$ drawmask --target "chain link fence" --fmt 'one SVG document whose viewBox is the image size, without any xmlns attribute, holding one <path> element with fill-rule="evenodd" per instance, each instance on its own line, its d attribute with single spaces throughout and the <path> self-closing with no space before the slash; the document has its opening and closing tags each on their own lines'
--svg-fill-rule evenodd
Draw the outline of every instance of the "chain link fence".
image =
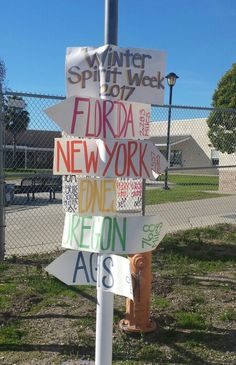
<svg viewBox="0 0 236 365">
<path fill-rule="evenodd" d="M 159 148 L 162 153 L 167 157 L 167 133 L 168 121 L 170 125 L 169 158 L 168 180 L 165 182 L 166 175 L 161 175 L 156 183 L 147 185 L 146 198 L 146 214 L 161 213 L 167 220 L 172 231 L 210 225 L 218 223 L 236 223 L 236 152 L 236 109 L 219 109 L 194 107 L 174 106 L 169 111 L 169 106 L 153 107 L 152 121 L 150 133 L 151 139 Z"/>
<path fill-rule="evenodd" d="M 145 200 L 139 201 L 142 193 L 142 185 L 139 180 L 132 189 L 136 189 L 137 214 L 141 214 L 145 206 L 145 214 L 155 214 L 159 213 L 165 217 L 172 231 L 224 222 L 236 223 L 236 156 L 234 152 L 236 144 L 236 110 L 223 110 L 208 108 L 173 106 L 153 106 L 152 111 L 150 131 L 150 138 L 163 154 L 167 157 L 167 127 L 170 122 L 169 159 L 169 167 L 167 173 L 158 177 L 157 181 L 146 181 L 145 188 Z M 60 102 L 64 97 L 9 92 L 4 94 L 4 172 L 5 176 L 6 256 L 20 256 L 60 250 L 64 219 L 64 210 L 66 203 L 62 193 L 63 186 L 62 178 L 52 174 L 54 137 L 61 137 L 61 130 L 45 114 L 43 110 Z M 133 210 L 133 199 L 129 199 L 130 192 L 125 181 L 120 181 L 122 189 L 119 200 L 120 208 L 126 200 L 126 209 Z M 64 190 L 71 186 L 64 180 Z"/>
</svg>

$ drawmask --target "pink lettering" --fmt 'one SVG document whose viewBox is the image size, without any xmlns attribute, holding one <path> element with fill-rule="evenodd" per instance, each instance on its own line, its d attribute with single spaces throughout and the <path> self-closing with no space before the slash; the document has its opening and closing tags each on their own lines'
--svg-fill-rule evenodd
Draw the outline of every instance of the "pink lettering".
<svg viewBox="0 0 236 365">
<path fill-rule="evenodd" d="M 115 172 L 116 176 L 124 176 L 126 173 L 126 169 L 128 158 L 127 159 L 127 154 L 126 145 L 122 143 L 118 146 L 116 154 L 115 167 Z M 118 167 L 119 169 L 119 164 L 121 152 L 121 148 L 123 148 L 123 155 L 121 156 L 122 158 L 120 166 L 124 165 L 123 166 L 123 168 L 122 172 L 119 172 Z"/>
<path fill-rule="evenodd" d="M 59 172 L 60 170 L 60 166 L 61 156 L 63 160 L 66 168 L 69 173 L 70 171 L 70 150 L 69 145 L 70 141 L 67 141 L 66 144 L 66 156 L 65 154 L 62 146 L 61 145 L 60 140 L 55 140 L 56 158 L 56 171 Z"/>
<path fill-rule="evenodd" d="M 107 154 L 108 152 L 109 158 L 109 159 L 107 163 L 103 172 L 103 175 L 101 176 L 105 176 L 106 175 L 112 160 L 116 150 L 118 143 L 119 142 L 115 142 L 115 143 L 111 151 L 109 149 L 106 142 L 104 142 L 104 144 Z"/>
<path fill-rule="evenodd" d="M 144 161 L 145 155 L 147 148 L 148 145 L 145 143 L 144 149 L 142 152 L 142 143 L 140 143 L 140 162 L 139 160 L 140 166 L 140 170 L 139 172 L 140 176 L 143 176 L 143 169 L 145 170 L 148 177 L 150 177 L 149 171 L 148 170 Z"/>
<path fill-rule="evenodd" d="M 83 111 L 79 110 L 78 109 L 80 101 L 88 104 L 87 117 L 87 126 L 90 118 L 90 100 L 91 99 L 87 98 L 76 97 L 75 100 L 74 104 L 74 108 L 72 120 L 70 133 L 73 134 L 74 134 L 75 127 L 77 120 L 77 116 L 79 115 L 83 115 L 84 113 Z"/>
<path fill-rule="evenodd" d="M 136 152 L 138 147 L 139 142 L 135 141 L 128 141 L 128 162 L 127 175 L 130 176 L 130 170 L 132 170 L 135 176 L 138 176 L 138 173 L 135 168 L 133 163 L 132 159 Z"/>
<path fill-rule="evenodd" d="M 75 169 L 75 167 L 74 165 L 76 160 L 75 155 L 75 153 L 79 153 L 81 151 L 80 148 L 75 148 L 76 145 L 78 145 L 82 144 L 82 140 L 71 140 L 70 142 L 71 152 L 71 172 L 74 173 L 82 173 L 82 170 L 80 169 Z M 77 158 L 77 161 L 79 161 L 79 158 Z"/>
<path fill-rule="evenodd" d="M 85 140 L 83 140 L 84 152 L 85 165 L 86 173 L 97 173 L 98 161 L 99 155 L 97 145 L 96 148 L 96 152 L 91 150 L 90 155 L 88 154 L 87 141 Z"/>
</svg>

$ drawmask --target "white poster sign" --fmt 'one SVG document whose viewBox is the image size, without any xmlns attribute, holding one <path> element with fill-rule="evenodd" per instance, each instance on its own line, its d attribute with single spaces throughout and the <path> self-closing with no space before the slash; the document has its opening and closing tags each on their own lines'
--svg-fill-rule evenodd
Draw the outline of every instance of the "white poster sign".
<svg viewBox="0 0 236 365">
<path fill-rule="evenodd" d="M 163 104 L 164 96 L 165 64 L 165 53 L 160 51 L 155 51 L 147 49 L 123 48 L 113 45 L 106 45 L 98 48 L 88 47 L 77 47 L 67 48 L 66 61 L 66 77 L 67 97 L 74 96 L 86 96 L 105 99 L 114 98 L 118 100 L 123 100 L 135 102 L 143 102 L 149 104 Z"/>
<path fill-rule="evenodd" d="M 130 264 L 128 259 L 117 255 L 100 255 L 93 253 L 78 251 L 73 251 L 71 250 L 64 253 L 47 266 L 45 270 L 63 282 L 68 285 L 92 285 L 105 291 L 124 296 L 133 299 L 132 278 L 131 280 Z"/>
<path fill-rule="evenodd" d="M 68 138 L 55 138 L 53 172 L 56 175 L 82 175 L 113 178 L 120 177 L 133 177 L 148 178 L 154 180 L 164 171 L 167 166 L 167 162 L 165 158 L 155 145 L 151 141 L 117 140 L 84 139 Z"/>
<path fill-rule="evenodd" d="M 68 98 L 60 103 L 45 110 L 46 114 L 55 122 L 59 125 L 59 127 L 69 135 L 84 138 L 103 138 L 107 139 L 111 138 L 136 139 L 144 139 L 149 137 L 149 129 L 151 106 L 146 104 L 133 103 L 116 100 L 104 100 L 87 97 L 88 98 L 77 96 Z"/>
<path fill-rule="evenodd" d="M 75 213 L 66 213 L 62 243 L 62 247 L 70 249 L 101 253 L 129 254 L 147 252 L 155 249 L 163 238 L 167 231 L 167 222 L 159 216 L 145 216 L 123 217 L 104 217 L 94 216 L 82 217 Z"/>
</svg>

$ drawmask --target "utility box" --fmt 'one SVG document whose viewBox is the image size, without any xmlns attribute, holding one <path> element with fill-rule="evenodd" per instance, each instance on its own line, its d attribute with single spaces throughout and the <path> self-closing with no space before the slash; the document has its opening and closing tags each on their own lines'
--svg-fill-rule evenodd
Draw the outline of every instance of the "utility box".
<svg viewBox="0 0 236 365">
<path fill-rule="evenodd" d="M 14 186 L 16 185 L 12 184 L 5 184 L 5 205 L 8 205 L 13 203 L 14 199 Z"/>
</svg>

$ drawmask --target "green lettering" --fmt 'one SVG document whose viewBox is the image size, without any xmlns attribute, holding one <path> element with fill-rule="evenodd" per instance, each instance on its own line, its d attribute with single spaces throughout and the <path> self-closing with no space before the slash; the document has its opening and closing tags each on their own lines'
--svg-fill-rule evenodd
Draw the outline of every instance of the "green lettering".
<svg viewBox="0 0 236 365">
<path fill-rule="evenodd" d="M 114 218 L 113 222 L 114 222 L 113 226 L 112 235 L 112 248 L 113 252 L 115 250 L 116 240 L 115 242 L 116 236 L 116 232 L 119 238 L 120 242 L 119 242 L 122 247 L 122 250 L 125 251 L 126 245 L 126 232 L 127 218 L 123 218 L 123 236 L 121 230 L 117 222 L 117 218 Z"/>
<path fill-rule="evenodd" d="M 80 217 L 77 216 L 73 214 L 71 215 L 70 215 L 69 236 L 70 245 L 72 246 L 73 239 L 75 241 L 78 247 L 79 247 L 79 242 L 77 238 L 76 231 L 80 223 Z"/>
<path fill-rule="evenodd" d="M 110 217 L 104 217 L 102 224 L 101 233 L 101 242 L 100 240 L 101 249 L 104 251 L 109 249 L 110 242 L 111 242 L 112 224 L 112 218 Z M 105 223 L 108 222 L 108 224 Z M 105 245 L 104 243 L 105 240 Z"/>
<path fill-rule="evenodd" d="M 84 231 L 87 230 L 91 230 L 91 225 L 85 225 L 85 220 L 87 219 L 91 221 L 92 220 L 92 216 L 88 216 L 90 217 L 84 217 L 80 218 L 82 219 L 81 229 L 80 242 L 80 248 L 85 248 L 89 249 L 90 247 L 89 245 L 84 242 Z"/>
<path fill-rule="evenodd" d="M 91 237 L 92 241 L 91 243 L 92 249 L 97 250 L 99 246 L 100 235 L 101 225 L 101 219 L 100 217 L 96 217 L 93 222 L 92 231 Z M 97 232 L 96 233 L 96 228 L 99 231 Z M 95 233 L 94 231 L 95 228 Z"/>
</svg>

